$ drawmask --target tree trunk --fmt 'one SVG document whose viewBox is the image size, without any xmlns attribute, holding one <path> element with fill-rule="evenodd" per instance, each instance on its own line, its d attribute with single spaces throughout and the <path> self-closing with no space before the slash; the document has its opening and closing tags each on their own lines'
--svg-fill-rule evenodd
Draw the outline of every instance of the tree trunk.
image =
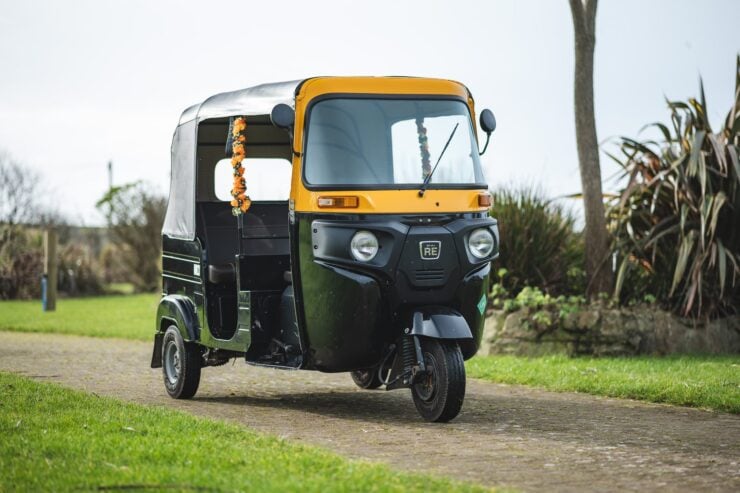
<svg viewBox="0 0 740 493">
<path fill-rule="evenodd" d="M 601 178 L 598 143 L 595 126 L 593 88 L 593 69 L 595 38 L 595 21 L 597 0 L 570 0 L 575 36 L 575 72 L 574 93 L 576 133 L 585 218 L 585 264 L 588 283 L 587 294 L 590 298 L 600 293 L 609 293 L 612 288 L 612 273 L 609 258 L 609 240 L 606 225 Z"/>
</svg>

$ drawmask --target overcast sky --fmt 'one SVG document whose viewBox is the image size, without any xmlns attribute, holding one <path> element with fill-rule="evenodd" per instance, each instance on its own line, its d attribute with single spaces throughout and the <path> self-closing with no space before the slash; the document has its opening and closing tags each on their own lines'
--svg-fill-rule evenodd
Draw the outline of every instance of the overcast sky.
<svg viewBox="0 0 740 493">
<path fill-rule="evenodd" d="M 42 173 L 50 193 L 45 197 L 75 222 L 100 223 L 94 204 L 107 188 L 106 162 L 112 158 L 116 185 L 143 178 L 168 191 L 170 138 L 182 109 L 213 94 L 266 82 L 296 79 L 314 75 L 410 75 L 452 78 L 463 82 L 471 89 L 479 109 L 490 107 L 497 116 L 498 128 L 483 161 L 490 186 L 521 182 L 538 182 L 553 196 L 580 191 L 572 109 L 573 47 L 572 23 L 567 0 L 427 1 L 375 0 L 371 2 L 306 1 L 82 1 L 0 0 L 0 148 Z M 644 124 L 668 117 L 664 98 L 683 99 L 698 94 L 698 76 L 703 76 L 711 119 L 718 124 L 729 109 L 733 95 L 735 57 L 740 49 L 740 0 L 600 0 L 597 16 L 595 68 L 595 99 L 598 136 L 602 142 L 619 135 L 635 136 Z M 616 170 L 602 154 L 604 178 Z"/>
</svg>

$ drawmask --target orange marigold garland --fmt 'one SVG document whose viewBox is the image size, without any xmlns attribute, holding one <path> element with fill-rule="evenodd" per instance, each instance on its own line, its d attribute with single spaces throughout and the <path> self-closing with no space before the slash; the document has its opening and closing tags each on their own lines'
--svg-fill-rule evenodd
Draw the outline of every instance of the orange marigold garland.
<svg viewBox="0 0 740 493">
<path fill-rule="evenodd" d="M 245 117 L 238 117 L 233 120 L 231 127 L 232 149 L 232 157 L 231 162 L 233 170 L 233 187 L 231 193 L 233 199 L 231 203 L 233 215 L 237 216 L 248 211 L 252 201 L 246 193 L 246 185 L 244 177 L 244 170 L 242 163 L 245 157 L 245 150 L 246 138 L 245 134 L 247 125 Z"/>
</svg>

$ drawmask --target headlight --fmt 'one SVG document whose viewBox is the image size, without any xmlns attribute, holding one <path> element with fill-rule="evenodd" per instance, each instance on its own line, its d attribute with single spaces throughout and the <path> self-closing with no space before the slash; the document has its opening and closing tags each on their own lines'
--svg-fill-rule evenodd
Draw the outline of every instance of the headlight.
<svg viewBox="0 0 740 493">
<path fill-rule="evenodd" d="M 480 259 L 488 257 L 492 252 L 494 245 L 494 238 L 490 231 L 486 228 L 481 228 L 473 231 L 468 238 L 468 247 L 472 255 Z"/>
<path fill-rule="evenodd" d="M 379 247 L 377 238 L 374 234 L 368 231 L 361 230 L 354 234 L 351 240 L 350 247 L 352 256 L 358 261 L 367 262 L 371 260 L 376 256 Z"/>
</svg>

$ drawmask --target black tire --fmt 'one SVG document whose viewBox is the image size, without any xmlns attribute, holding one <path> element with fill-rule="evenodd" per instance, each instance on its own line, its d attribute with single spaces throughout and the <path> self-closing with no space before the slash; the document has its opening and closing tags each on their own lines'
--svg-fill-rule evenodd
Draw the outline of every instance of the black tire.
<svg viewBox="0 0 740 493">
<path fill-rule="evenodd" d="M 167 329 L 163 338 L 162 349 L 162 365 L 165 388 L 170 397 L 177 399 L 188 399 L 194 396 L 198 389 L 201 375 L 202 357 L 201 350 L 197 344 L 184 341 L 177 327 L 173 325 Z"/>
<path fill-rule="evenodd" d="M 413 385 L 411 389 L 414 403 L 419 413 L 427 422 L 446 422 L 456 417 L 460 411 L 464 400 L 466 381 L 464 363 L 462 353 L 456 342 L 422 338 L 421 345 L 425 363 L 429 374 L 419 376 L 419 381 Z"/>
<path fill-rule="evenodd" d="M 378 375 L 378 367 L 373 368 L 353 371 L 352 370 L 351 375 L 354 382 L 360 388 L 369 390 L 376 389 L 383 385 L 383 383 Z M 385 375 L 387 378 L 387 371 Z"/>
</svg>

